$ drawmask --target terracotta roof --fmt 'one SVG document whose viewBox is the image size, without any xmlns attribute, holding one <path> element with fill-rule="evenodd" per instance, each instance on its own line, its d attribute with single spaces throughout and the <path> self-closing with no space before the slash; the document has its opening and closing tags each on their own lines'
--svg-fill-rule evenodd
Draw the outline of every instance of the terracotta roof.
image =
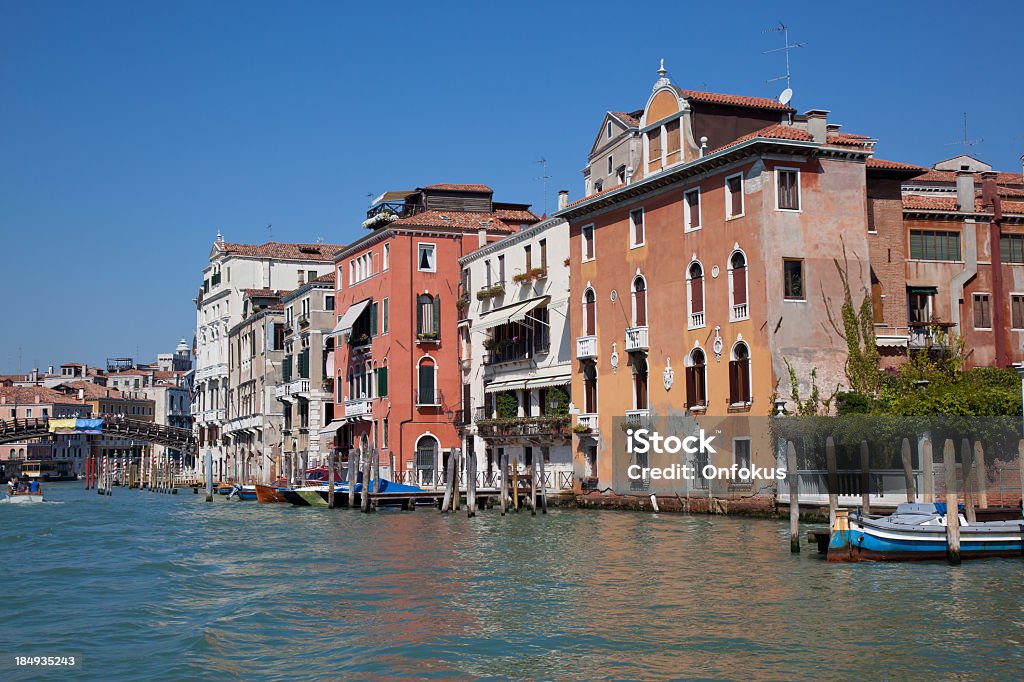
<svg viewBox="0 0 1024 682">
<path fill-rule="evenodd" d="M 334 284 L 336 281 L 336 273 L 333 269 L 329 272 L 316 278 L 311 282 L 322 283 L 327 283 Z"/>
<path fill-rule="evenodd" d="M 495 209 L 494 214 L 500 220 L 505 223 L 514 224 L 533 223 L 538 221 L 539 217 L 531 211 L 526 209 Z"/>
<path fill-rule="evenodd" d="M 1024 215 L 1024 202 L 1012 201 L 1002 201 L 1002 209 L 1004 213 L 1019 215 Z"/>
<path fill-rule="evenodd" d="M 926 183 L 949 184 L 955 184 L 957 174 L 953 171 L 945 171 L 933 169 L 929 169 L 922 175 L 913 179 L 915 183 L 922 182 Z M 1024 187 L 1024 178 L 1021 174 L 1002 172 L 996 173 L 996 182 L 1000 185 L 1019 186 Z M 981 180 L 981 173 L 974 174 L 976 184 L 980 184 Z"/>
<path fill-rule="evenodd" d="M 145 376 L 152 374 L 153 370 L 144 370 L 133 368 L 110 373 L 106 376 L 130 375 Z"/>
<path fill-rule="evenodd" d="M 221 250 L 236 255 L 263 258 L 271 258 L 291 260 L 324 261 L 332 261 L 333 254 L 344 247 L 340 245 L 317 243 L 312 244 L 268 242 L 258 245 L 229 243 L 223 242 L 218 245 Z"/>
<path fill-rule="evenodd" d="M 569 203 L 567 207 L 570 207 L 576 205 L 600 195 L 625 186 L 625 183 L 620 183 L 613 186 L 606 188 L 602 189 L 600 192 L 596 192 L 592 194 L 577 200 Z"/>
<path fill-rule="evenodd" d="M 639 118 L 643 115 L 643 110 L 637 110 L 639 111 L 629 113 L 623 112 L 608 112 L 630 127 L 637 128 L 639 127 Z"/>
<path fill-rule="evenodd" d="M 916 165 L 871 157 L 866 160 L 867 168 L 886 170 L 905 170 L 912 171 L 917 170 L 925 173 L 926 168 Z"/>
<path fill-rule="evenodd" d="M 49 388 L 38 386 L 0 386 L 0 396 L 4 397 L 7 403 L 31 404 L 36 402 L 36 396 L 41 404 L 51 404 L 55 403 L 66 404 L 78 402 L 77 399 L 69 399 L 67 395 Z"/>
<path fill-rule="evenodd" d="M 792 140 L 812 142 L 812 137 L 806 129 L 780 123 L 771 125 L 740 137 L 714 150 L 716 152 L 732 147 L 746 141 L 757 138 Z M 850 133 L 839 133 L 829 132 L 827 136 L 827 143 L 833 145 L 863 147 L 870 146 L 873 142 L 872 138 Z"/>
<path fill-rule="evenodd" d="M 426 186 L 422 189 L 467 192 L 482 192 L 493 193 L 492 189 L 485 185 L 479 184 L 454 184 L 440 183 Z"/>
<path fill-rule="evenodd" d="M 525 211 L 523 215 L 514 220 L 510 226 L 498 213 L 428 210 L 393 222 L 389 227 L 440 227 L 480 229 L 482 223 L 489 223 L 485 226 L 491 229 L 507 230 L 511 231 L 523 222 L 539 222 L 539 217 L 529 211 Z M 520 219 L 529 216 L 529 220 Z"/>
<path fill-rule="evenodd" d="M 119 390 L 99 385 L 91 382 L 78 380 L 80 381 L 64 382 L 57 387 L 67 387 L 69 390 L 69 395 L 76 395 L 77 390 L 83 390 L 86 399 L 105 398 L 122 398 L 123 396 Z"/>
<path fill-rule="evenodd" d="M 705 103 L 754 108 L 791 112 L 796 110 L 772 98 L 743 96 L 682 89 L 677 87 L 676 89 L 685 99 Z"/>
<path fill-rule="evenodd" d="M 252 289 L 242 289 L 242 294 L 251 298 L 279 298 L 289 293 L 289 290 Z"/>
</svg>

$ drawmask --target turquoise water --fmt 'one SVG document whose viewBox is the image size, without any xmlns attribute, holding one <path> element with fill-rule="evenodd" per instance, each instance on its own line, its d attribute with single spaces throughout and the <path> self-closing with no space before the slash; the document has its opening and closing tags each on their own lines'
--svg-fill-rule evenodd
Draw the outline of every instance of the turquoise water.
<svg viewBox="0 0 1024 682">
<path fill-rule="evenodd" d="M 640 679 L 945 678 L 1020 679 L 1024 655 L 1024 560 L 988 560 L 951 568 L 943 563 L 828 565 L 811 552 L 790 555 L 786 527 L 776 521 L 662 514 L 553 510 L 545 517 L 484 511 L 475 520 L 424 509 L 364 515 L 354 511 L 283 507 L 184 494 L 169 495 L 120 490 L 107 498 L 83 490 L 80 482 L 48 485 L 50 505 L 0 505 L 0 540 L 5 568 L 0 630 L 0 679 L 85 679 L 96 680 L 476 678 Z M 14 667 L 13 655 L 79 656 L 80 664 L 72 670 L 50 671 Z"/>
</svg>

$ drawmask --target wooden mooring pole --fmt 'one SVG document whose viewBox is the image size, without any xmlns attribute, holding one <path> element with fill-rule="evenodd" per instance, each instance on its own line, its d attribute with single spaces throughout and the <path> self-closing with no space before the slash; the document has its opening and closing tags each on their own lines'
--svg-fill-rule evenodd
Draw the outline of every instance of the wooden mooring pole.
<svg viewBox="0 0 1024 682">
<path fill-rule="evenodd" d="M 328 456 L 328 466 L 329 470 L 328 479 L 328 509 L 335 509 L 335 454 L 333 450 L 331 450 Z"/>
<path fill-rule="evenodd" d="M 926 434 L 922 439 L 921 452 L 923 484 L 923 501 L 926 503 L 933 503 L 935 498 L 935 493 L 934 474 L 933 467 L 934 465 L 932 444 L 930 436 Z"/>
<path fill-rule="evenodd" d="M 508 472 L 507 455 L 502 455 L 500 461 L 500 510 L 502 516 L 506 515 L 508 503 Z M 1022 479 L 1022 489 L 1024 489 L 1024 466 L 1022 466 L 1021 481 Z M 1024 439 L 1021 442 L 1021 452 L 1024 453 Z"/>
<path fill-rule="evenodd" d="M 979 508 L 984 509 L 988 509 L 987 481 L 987 476 L 983 446 L 980 441 L 976 441 L 974 445 L 974 459 L 975 469 L 974 474 L 977 493 L 977 500 Z"/>
<path fill-rule="evenodd" d="M 369 484 L 371 473 L 371 459 L 369 449 L 364 453 L 363 470 L 363 483 L 361 491 L 361 509 L 362 513 L 368 513 L 374 510 L 370 506 L 369 489 Z"/>
<path fill-rule="evenodd" d="M 530 503 L 531 515 L 535 516 L 537 511 L 537 467 L 536 456 L 531 457 L 530 470 Z"/>
<path fill-rule="evenodd" d="M 355 489 L 357 474 L 356 464 L 359 450 L 355 449 L 350 449 L 348 463 L 348 485 L 347 506 L 352 509 L 355 505 Z"/>
<path fill-rule="evenodd" d="M 964 493 L 965 517 L 968 523 L 972 524 L 976 522 L 976 516 L 974 502 L 975 469 L 973 461 L 973 451 L 970 442 L 967 438 L 963 438 L 961 444 L 961 464 Z"/>
<path fill-rule="evenodd" d="M 790 523 L 790 535 L 791 553 L 800 553 L 799 524 L 799 508 L 797 462 L 795 444 L 791 441 L 787 441 L 787 474 L 789 487 L 790 507 L 789 513 Z"/>
<path fill-rule="evenodd" d="M 540 497 L 542 514 L 547 514 L 547 505 L 545 479 L 546 478 L 545 467 L 545 454 L 549 449 L 545 446 L 541 451 L 540 459 L 538 463 L 540 476 Z M 652 504 L 656 505 L 656 500 L 652 500 Z"/>
<path fill-rule="evenodd" d="M 467 471 L 467 516 L 471 518 L 476 515 L 476 487 L 477 483 L 476 460 L 475 452 L 467 453 L 466 465 Z"/>
<path fill-rule="evenodd" d="M 838 508 L 838 476 L 835 446 L 833 437 L 829 436 L 826 440 L 826 451 L 827 483 L 829 499 L 829 529 L 835 528 L 836 512 Z"/>
<path fill-rule="evenodd" d="M 956 486 L 956 460 L 955 445 L 951 439 L 946 439 L 943 454 L 943 465 L 946 491 L 947 521 L 946 531 L 947 537 L 947 556 L 950 564 L 959 564 L 961 560 L 960 553 L 960 540 L 958 510 L 958 498 Z"/>
<path fill-rule="evenodd" d="M 860 478 L 860 482 L 863 514 L 868 515 L 871 513 L 870 500 L 870 485 L 871 481 L 870 474 L 870 453 L 868 444 L 866 440 L 862 440 L 860 446 L 861 471 Z"/>
<path fill-rule="evenodd" d="M 912 462 L 912 454 L 909 438 L 904 438 L 902 442 L 901 455 L 905 481 L 906 493 L 906 498 L 908 502 L 916 502 L 916 494 L 915 485 Z"/>
<path fill-rule="evenodd" d="M 454 457 L 452 452 L 450 452 L 447 461 L 447 468 L 445 472 L 445 491 L 440 510 L 443 513 L 450 510 L 454 477 Z"/>
</svg>

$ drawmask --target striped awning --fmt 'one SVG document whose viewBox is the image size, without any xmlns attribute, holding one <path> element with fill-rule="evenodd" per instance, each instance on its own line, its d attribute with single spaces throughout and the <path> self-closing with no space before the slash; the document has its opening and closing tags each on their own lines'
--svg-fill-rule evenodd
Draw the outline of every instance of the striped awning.
<svg viewBox="0 0 1024 682">
<path fill-rule="evenodd" d="M 515 390 L 526 389 L 527 380 L 519 379 L 515 380 L 493 382 L 485 385 L 484 389 L 485 393 L 494 393 Z"/>
<path fill-rule="evenodd" d="M 540 306 L 545 305 L 550 301 L 550 296 L 546 295 L 529 299 L 495 309 L 481 315 L 479 321 L 470 328 L 474 332 L 484 331 L 506 323 L 516 322 L 525 318 L 529 312 Z"/>
<path fill-rule="evenodd" d="M 528 380 L 526 387 L 528 389 L 532 389 L 545 388 L 568 385 L 571 384 L 571 377 L 568 375 L 561 375 L 563 376 L 549 377 L 544 377 Z"/>
</svg>

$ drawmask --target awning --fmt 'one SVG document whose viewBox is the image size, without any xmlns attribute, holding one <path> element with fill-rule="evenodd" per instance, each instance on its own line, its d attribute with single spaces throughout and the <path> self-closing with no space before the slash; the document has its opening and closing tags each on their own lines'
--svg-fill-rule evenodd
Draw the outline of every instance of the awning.
<svg viewBox="0 0 1024 682">
<path fill-rule="evenodd" d="M 526 317 L 528 313 L 536 308 L 547 304 L 550 300 L 550 296 L 541 296 L 498 308 L 490 311 L 482 315 L 478 323 L 472 326 L 471 331 L 476 332 L 484 331 L 503 324 L 520 321 Z"/>
<path fill-rule="evenodd" d="M 527 381 L 522 379 L 514 380 L 495 382 L 485 385 L 484 389 L 485 393 L 494 393 L 515 390 L 525 389 Z"/>
<path fill-rule="evenodd" d="M 936 286 L 908 286 L 908 291 L 912 293 L 924 294 L 929 295 L 933 295 L 937 294 L 938 290 Z"/>
<path fill-rule="evenodd" d="M 528 381 L 526 388 L 531 389 L 555 387 L 556 386 L 563 386 L 571 384 L 571 376 L 567 375 L 554 377 L 532 379 Z"/>
<path fill-rule="evenodd" d="M 371 299 L 366 299 L 352 305 L 347 309 L 331 332 L 331 336 L 335 336 L 346 333 L 351 330 L 355 322 L 370 303 Z"/>
<path fill-rule="evenodd" d="M 415 190 L 402 190 L 398 191 L 391 191 L 385 192 L 374 200 L 371 206 L 384 202 L 389 202 L 402 201 L 416 192 Z"/>
<path fill-rule="evenodd" d="M 319 431 L 319 435 L 331 435 L 335 434 L 338 429 L 345 425 L 346 420 L 342 419 L 336 419 L 331 422 L 324 428 Z"/>
</svg>

